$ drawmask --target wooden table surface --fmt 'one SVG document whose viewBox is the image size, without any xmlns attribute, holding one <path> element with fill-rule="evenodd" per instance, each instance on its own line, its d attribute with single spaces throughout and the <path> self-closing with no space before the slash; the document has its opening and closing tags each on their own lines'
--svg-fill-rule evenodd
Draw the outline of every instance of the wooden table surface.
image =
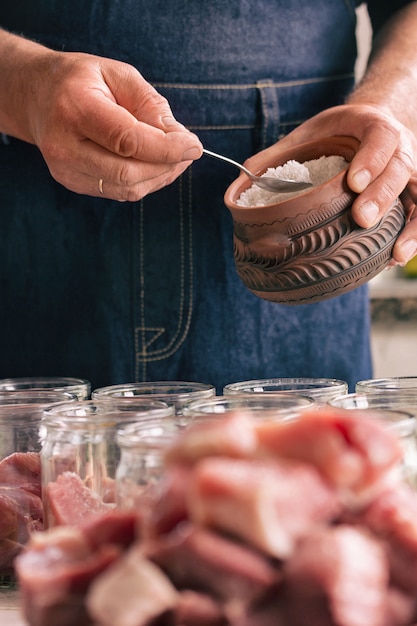
<svg viewBox="0 0 417 626">
<path fill-rule="evenodd" d="M 20 610 L 19 592 L 13 589 L 8 589 L 0 588 L 0 626 L 27 626 L 27 622 L 22 618 Z"/>
</svg>

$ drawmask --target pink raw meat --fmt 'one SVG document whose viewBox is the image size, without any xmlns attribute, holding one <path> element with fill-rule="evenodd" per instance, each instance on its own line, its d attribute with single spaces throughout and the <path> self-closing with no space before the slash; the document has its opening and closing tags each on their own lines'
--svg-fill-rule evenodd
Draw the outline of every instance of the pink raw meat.
<svg viewBox="0 0 417 626">
<path fill-rule="evenodd" d="M 178 592 L 168 578 L 158 566 L 142 556 L 141 551 L 134 547 L 127 552 L 111 567 L 98 578 L 92 585 L 87 598 L 87 608 L 90 615 L 98 622 L 104 626 L 145 626 L 152 623 L 163 616 L 174 612 L 178 601 Z M 168 617 L 167 625 L 171 622 Z"/>
<path fill-rule="evenodd" d="M 15 564 L 20 583 L 24 616 L 32 626 L 69 626 L 73 625 L 84 626 L 91 623 L 85 607 L 84 599 L 90 584 L 103 570 L 116 561 L 120 554 L 120 548 L 114 545 L 105 545 L 93 552 L 81 529 L 70 527 L 57 527 L 45 533 L 37 533 L 32 537 L 30 549 L 24 550 L 17 558 Z"/>
<path fill-rule="evenodd" d="M 277 456 L 295 459 L 313 464 L 331 482 L 340 488 L 360 492 L 383 480 L 402 458 L 402 451 L 399 441 L 375 419 L 368 417 L 366 413 L 340 409 L 325 408 L 320 410 L 309 410 L 293 421 L 277 422 L 260 422 L 256 426 L 261 454 Z"/>
<path fill-rule="evenodd" d="M 233 535 L 277 558 L 285 558 L 291 555 L 295 542 L 315 525 L 332 519 L 340 512 L 340 505 L 336 492 L 322 477 L 314 467 L 299 462 L 295 463 L 287 460 L 243 460 L 209 457 L 198 463 L 195 467 L 190 486 L 187 500 L 190 519 L 197 524 L 218 529 Z"/>
<path fill-rule="evenodd" d="M 160 566 L 178 589 L 202 590 L 218 600 L 236 603 L 246 606 L 258 601 L 280 585 L 282 578 L 277 568 L 262 554 L 246 545 L 235 542 L 228 538 L 190 523 L 184 522 L 171 532 L 154 541 L 144 542 L 142 547 L 145 555 Z"/>
<path fill-rule="evenodd" d="M 40 497 L 41 495 L 41 463 L 39 453 L 27 452 L 25 453 L 14 453 L 4 458 L 0 462 L 0 485 L 11 486 L 26 490 Z"/>
<path fill-rule="evenodd" d="M 284 572 L 289 600 L 288 604 L 289 622 L 294 626 L 328 625 L 347 626 L 385 626 L 386 605 L 389 571 L 387 559 L 383 544 L 363 530 L 341 525 L 316 530 L 302 540 L 294 553 L 284 566 Z"/>
<path fill-rule="evenodd" d="M 91 489 L 86 486 L 78 475 L 72 472 L 65 472 L 59 475 L 56 481 L 49 483 L 47 487 L 48 525 L 76 525 L 83 521 L 88 517 L 105 513 L 114 508 L 114 504 L 107 504 L 96 494 Z"/>
<path fill-rule="evenodd" d="M 374 534 L 384 540 L 388 547 L 392 572 L 392 577 L 395 583 L 408 592 L 417 594 L 417 494 L 406 484 L 394 484 L 380 493 L 363 509 L 350 516 L 354 522 L 364 525 L 372 530 Z"/>
<path fill-rule="evenodd" d="M 16 487 L 10 487 L 0 486 L 0 573 L 3 575 L 13 574 L 13 563 L 16 556 L 27 542 L 30 536 L 33 531 L 43 529 L 43 511 L 42 502 L 40 498 L 32 493 Z"/>
<path fill-rule="evenodd" d="M 402 455 L 400 442 L 377 421 L 358 411 L 318 408 L 287 422 L 264 422 L 243 412 L 224 417 L 213 416 L 184 431 L 167 455 L 167 465 L 160 482 L 145 491 L 135 510 L 123 514 L 105 507 L 75 475 L 65 475 L 55 484 L 57 511 L 80 525 L 36 533 L 16 560 L 25 611 L 30 626 L 88 626 L 145 626 L 417 626 L 417 494 L 402 483 L 395 469 Z"/>
<path fill-rule="evenodd" d="M 250 419 L 250 415 L 243 410 L 227 414 L 227 419 L 215 415 L 210 415 L 201 421 L 194 424 L 175 440 L 167 453 L 166 458 L 168 462 L 187 463 L 191 464 L 206 456 L 226 456 L 240 458 L 252 457 L 256 450 L 257 438 L 254 428 L 254 422 Z"/>
</svg>

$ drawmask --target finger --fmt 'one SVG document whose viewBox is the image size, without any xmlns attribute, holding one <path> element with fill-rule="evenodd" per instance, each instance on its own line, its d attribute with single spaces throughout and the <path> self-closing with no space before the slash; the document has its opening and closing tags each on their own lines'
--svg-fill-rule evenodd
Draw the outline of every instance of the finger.
<svg viewBox="0 0 417 626">
<path fill-rule="evenodd" d="M 396 241 L 393 250 L 392 257 L 396 263 L 402 266 L 404 265 L 417 254 L 417 219 L 412 219 L 405 227 Z"/>
<path fill-rule="evenodd" d="M 103 79 L 108 87 L 111 95 L 110 99 L 114 101 L 131 113 L 135 118 L 149 125 L 167 132 L 174 131 L 186 131 L 185 127 L 175 119 L 167 99 L 145 80 L 138 70 L 129 64 L 114 64 L 106 59 L 106 63 L 102 64 L 101 69 Z M 118 94 L 115 100 L 112 94 Z"/>
<path fill-rule="evenodd" d="M 48 164 L 51 174 L 55 179 L 66 187 L 71 188 L 71 184 L 75 177 L 81 177 L 85 175 L 96 180 L 102 179 L 115 186 L 128 187 L 156 179 L 160 177 L 168 177 L 173 170 L 178 164 L 144 162 L 133 158 L 127 158 L 116 155 L 88 140 L 79 141 L 75 140 L 65 144 L 65 151 L 61 150 L 53 155 L 53 159 L 49 154 Z M 180 161 L 186 168 L 191 161 Z"/>
<path fill-rule="evenodd" d="M 405 209 L 408 222 L 397 239 L 394 246 L 392 256 L 395 263 L 403 266 L 412 258 L 417 254 L 417 209 L 415 200 L 417 197 L 417 184 L 413 179 L 402 194 L 401 199 Z"/>
<path fill-rule="evenodd" d="M 191 163 L 191 162 L 180 164 L 167 173 L 164 173 L 150 180 L 140 182 L 127 186 L 116 185 L 103 181 L 102 186 L 103 193 L 99 192 L 100 196 L 123 202 L 136 202 L 148 195 L 155 192 L 164 187 L 170 184 L 184 172 Z M 98 195 L 97 190 L 92 195 Z M 98 181 L 94 181 L 96 186 Z"/>
<path fill-rule="evenodd" d="M 137 120 L 134 116 L 125 109 L 107 99 L 100 98 L 95 101 L 94 113 L 86 108 L 78 122 L 78 130 L 80 137 L 85 137 L 117 155 L 134 158 L 150 162 L 161 163 L 161 162 L 172 163 L 197 159 L 201 156 L 202 147 L 197 137 L 188 131 L 174 131 L 166 133 L 160 129 Z"/>
<path fill-rule="evenodd" d="M 105 198 L 122 202 L 135 202 L 141 199 L 147 195 L 171 183 L 187 169 L 191 162 L 179 164 L 168 172 L 162 173 L 154 178 L 143 181 L 138 181 L 130 185 L 119 185 L 105 179 L 93 177 L 79 172 L 73 172 L 70 178 L 64 181 L 59 181 L 67 188 L 76 193 L 96 197 Z"/>
<path fill-rule="evenodd" d="M 409 181 L 410 173 L 403 161 L 395 155 L 390 161 L 383 173 L 370 184 L 368 186 L 365 191 L 356 198 L 352 206 L 352 215 L 357 224 L 362 227 L 369 227 L 375 224 L 381 218 L 404 189 Z"/>
<path fill-rule="evenodd" d="M 380 121 L 369 125 L 364 132 L 359 149 L 354 156 L 352 160 L 349 168 L 347 181 L 350 188 L 357 193 L 364 191 L 370 183 L 376 179 L 384 170 L 397 149 L 400 139 L 400 135 L 398 130 Z"/>
</svg>

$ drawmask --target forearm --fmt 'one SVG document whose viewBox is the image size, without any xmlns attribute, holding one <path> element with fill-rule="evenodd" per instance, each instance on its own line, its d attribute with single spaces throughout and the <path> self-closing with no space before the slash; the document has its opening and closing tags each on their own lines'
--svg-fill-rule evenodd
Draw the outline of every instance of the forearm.
<svg viewBox="0 0 417 626">
<path fill-rule="evenodd" d="M 14 136 L 34 144 L 30 115 L 30 103 L 37 95 L 36 79 L 34 70 L 35 66 L 50 64 L 56 53 L 38 44 L 0 29 L 0 132 Z"/>
<path fill-rule="evenodd" d="M 347 101 L 352 104 L 366 104 L 375 105 L 382 108 L 411 130 L 417 137 L 417 2 L 414 2 L 402 10 L 388 23 L 375 40 L 367 71 L 363 79 Z"/>
</svg>

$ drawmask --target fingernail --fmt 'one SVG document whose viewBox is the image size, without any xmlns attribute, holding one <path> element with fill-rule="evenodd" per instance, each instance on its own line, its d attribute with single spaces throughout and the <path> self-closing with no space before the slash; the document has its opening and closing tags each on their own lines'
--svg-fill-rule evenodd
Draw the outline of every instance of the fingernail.
<svg viewBox="0 0 417 626">
<path fill-rule="evenodd" d="M 363 169 L 358 171 L 354 174 L 352 178 L 352 182 L 354 186 L 354 190 L 358 193 L 360 193 L 366 189 L 369 184 L 371 180 L 371 174 L 367 169 Z"/>
<path fill-rule="evenodd" d="M 379 209 L 377 205 L 372 201 L 368 201 L 363 204 L 360 208 L 360 212 L 369 226 L 372 226 L 376 221 L 379 215 Z"/>
<path fill-rule="evenodd" d="M 200 148 L 196 146 L 193 146 L 186 149 L 183 154 L 183 160 L 193 160 L 197 159 L 201 156 L 201 152 Z"/>
<path fill-rule="evenodd" d="M 181 124 L 172 116 L 164 116 L 161 121 L 165 127 L 165 128 L 169 129 L 169 128 L 173 129 L 173 128 L 177 129 L 182 128 L 186 128 Z"/>
<path fill-rule="evenodd" d="M 404 265 L 412 258 L 417 255 L 417 241 L 413 239 L 406 241 L 400 246 L 401 254 L 403 255 L 404 259 L 403 263 Z"/>
</svg>

